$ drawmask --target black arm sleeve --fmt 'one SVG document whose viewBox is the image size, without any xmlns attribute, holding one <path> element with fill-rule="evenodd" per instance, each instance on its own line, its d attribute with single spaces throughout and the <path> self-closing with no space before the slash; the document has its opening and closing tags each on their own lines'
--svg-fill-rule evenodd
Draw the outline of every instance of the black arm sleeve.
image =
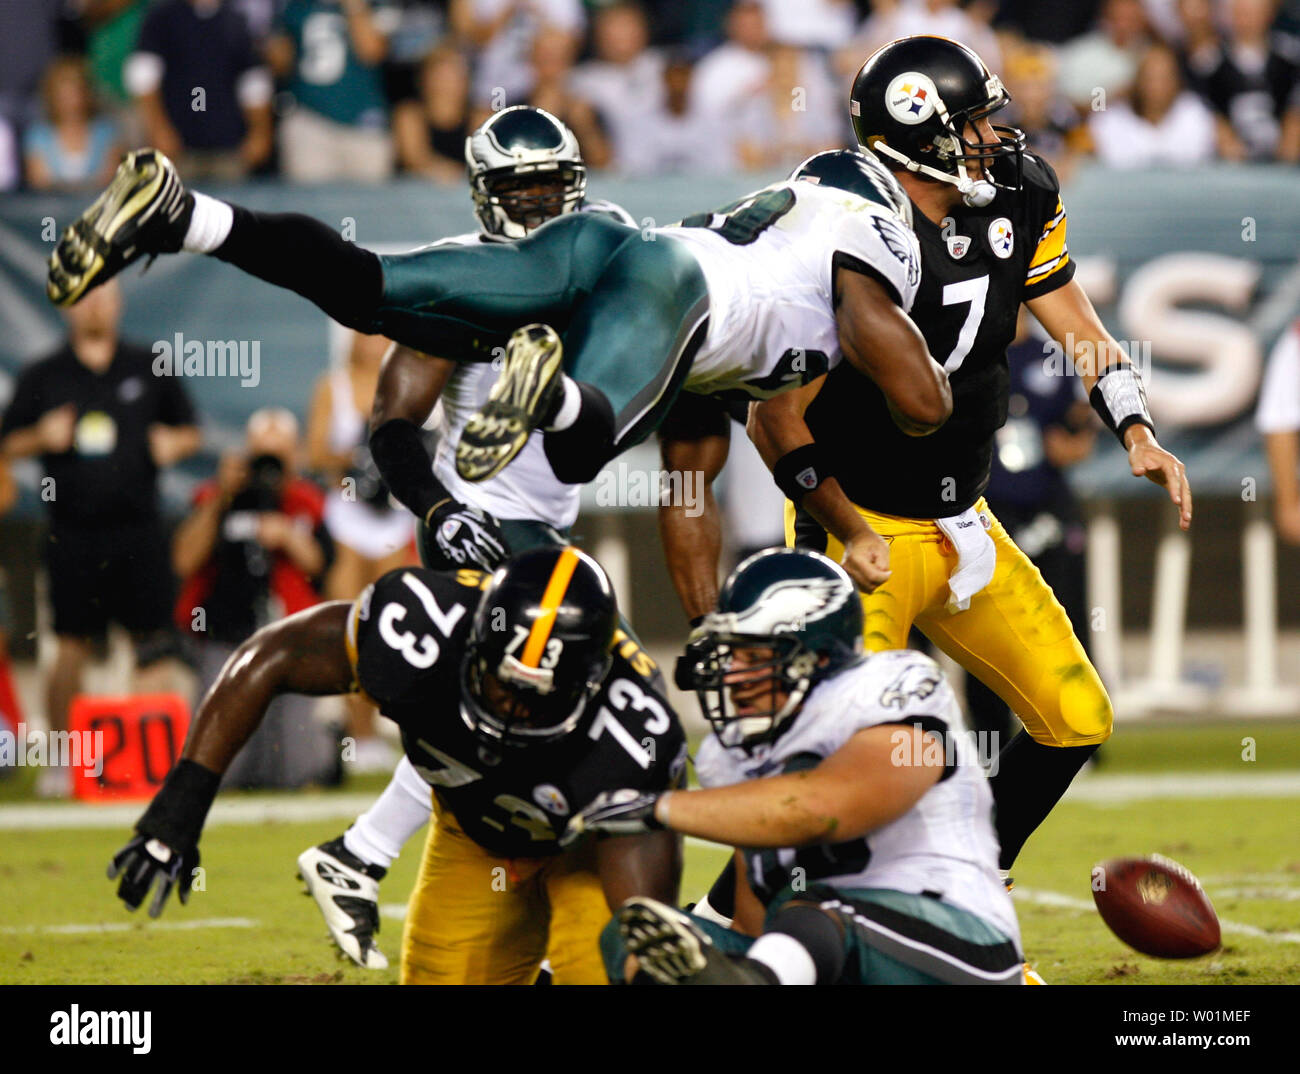
<svg viewBox="0 0 1300 1074">
<path fill-rule="evenodd" d="M 346 326 L 370 335 L 379 330 L 376 319 L 383 288 L 383 273 L 378 256 L 346 240 L 326 225 L 306 215 L 260 213 L 235 205 L 231 233 L 213 255 L 265 281 L 292 290 L 318 305 L 325 313 Z"/>
<path fill-rule="evenodd" d="M 432 462 L 419 428 L 409 420 L 393 417 L 374 431 L 369 440 L 369 447 L 376 466 L 392 494 L 421 520 L 426 519 L 430 510 L 440 502 L 451 498 L 451 494 L 433 473 Z"/>
</svg>

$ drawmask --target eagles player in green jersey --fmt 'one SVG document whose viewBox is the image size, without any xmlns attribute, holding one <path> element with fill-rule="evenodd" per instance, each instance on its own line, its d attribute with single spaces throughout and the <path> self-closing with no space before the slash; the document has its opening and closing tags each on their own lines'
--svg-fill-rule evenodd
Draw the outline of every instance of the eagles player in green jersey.
<svg viewBox="0 0 1300 1074">
<path fill-rule="evenodd" d="M 787 541 L 841 559 L 864 591 L 865 645 L 872 650 L 903 648 L 912 625 L 1004 699 L 1026 727 L 1000 754 L 994 784 L 1002 868 L 1008 869 L 1024 844 L 1112 728 L 1111 702 L 1059 602 L 984 503 L 994 434 L 1007 418 L 1008 376 L 1005 352 L 1022 302 L 1069 355 L 1100 417 L 1124 445 L 1132 472 L 1166 487 L 1185 530 L 1192 518 L 1192 497 L 1182 463 L 1157 443 L 1139 371 L 1104 326 L 1076 280 L 1066 243 L 1066 215 L 1052 168 L 1025 149 L 1021 131 L 992 125 L 990 117 L 1010 101 L 1000 81 L 971 49 L 941 36 L 914 36 L 890 42 L 865 61 L 851 91 L 851 116 L 860 144 L 893 170 L 913 202 L 924 272 L 912 316 L 950 379 L 955 403 L 950 421 L 930 435 L 900 427 L 876 385 L 844 365 L 804 389 L 756 405 L 750 419 L 755 440 L 787 497 Z"/>
</svg>

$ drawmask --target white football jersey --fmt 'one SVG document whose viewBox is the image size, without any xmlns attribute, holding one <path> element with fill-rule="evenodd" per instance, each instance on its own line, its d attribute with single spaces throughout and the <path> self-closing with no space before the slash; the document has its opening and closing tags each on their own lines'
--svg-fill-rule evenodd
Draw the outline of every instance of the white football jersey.
<svg viewBox="0 0 1300 1074">
<path fill-rule="evenodd" d="M 882 724 L 913 724 L 936 730 L 942 724 L 954 767 L 905 814 L 859 839 L 801 849 L 745 850 L 751 883 L 760 896 L 772 897 L 795 878 L 840 889 L 882 888 L 915 894 L 930 893 L 989 922 L 1021 946 L 1014 907 L 998 872 L 999 848 L 993 825 L 993 798 L 951 687 L 934 661 L 913 649 L 879 652 L 815 686 L 792 723 L 774 744 L 759 745 L 751 755 L 738 748 L 727 748 L 711 733 L 700 748 L 696 764 L 701 783 L 708 788 L 812 767 L 839 749 L 856 731 Z M 921 761 L 910 756 L 900 739 L 898 762 Z"/>
<path fill-rule="evenodd" d="M 810 381 L 837 365 L 841 357 L 833 301 L 833 265 L 839 260 L 862 267 L 885 284 L 905 312 L 911 308 L 921 276 L 919 245 L 914 233 L 894 213 L 851 192 L 805 180 L 776 183 L 719 212 L 690 218 L 675 226 L 653 230 L 687 246 L 700 264 L 709 290 L 709 323 L 706 338 L 685 381 L 686 389 L 703 394 L 738 391 L 752 398 L 765 398 Z"/>
</svg>

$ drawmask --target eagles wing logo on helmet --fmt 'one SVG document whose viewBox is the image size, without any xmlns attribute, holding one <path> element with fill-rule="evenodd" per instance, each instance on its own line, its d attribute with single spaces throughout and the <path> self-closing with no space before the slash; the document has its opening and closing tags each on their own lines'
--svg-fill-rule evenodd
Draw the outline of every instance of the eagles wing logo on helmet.
<svg viewBox="0 0 1300 1074">
<path fill-rule="evenodd" d="M 586 170 L 576 136 L 564 123 L 544 109 L 519 104 L 496 112 L 466 139 L 465 159 L 477 216 L 485 233 L 499 239 L 517 240 L 555 216 L 576 210 L 585 198 Z"/>
<path fill-rule="evenodd" d="M 766 588 L 750 608 L 734 615 L 731 628 L 735 633 L 763 635 L 802 630 L 806 624 L 825 617 L 840 608 L 852 594 L 852 587 L 838 580 L 809 578 L 799 578 L 780 581 Z"/>
<path fill-rule="evenodd" d="M 940 669 L 931 662 L 921 663 L 909 663 L 909 664 L 882 692 L 880 698 L 881 704 L 887 708 L 897 708 L 901 711 L 906 707 L 908 699 L 914 697 L 919 700 L 925 700 L 934 694 L 942 681 Z"/>
</svg>

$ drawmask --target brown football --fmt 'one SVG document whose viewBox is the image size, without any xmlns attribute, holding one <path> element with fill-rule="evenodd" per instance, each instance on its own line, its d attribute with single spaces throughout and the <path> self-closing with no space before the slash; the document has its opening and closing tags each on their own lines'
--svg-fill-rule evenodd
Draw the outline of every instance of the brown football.
<svg viewBox="0 0 1300 1074">
<path fill-rule="evenodd" d="M 1092 878 L 1093 897 L 1102 919 L 1118 938 L 1141 953 L 1162 958 L 1192 958 L 1212 952 L 1220 946 L 1220 925 L 1216 914 L 1200 883 L 1190 871 L 1176 862 L 1159 855 L 1145 857 L 1115 858 L 1094 867 Z"/>
</svg>

